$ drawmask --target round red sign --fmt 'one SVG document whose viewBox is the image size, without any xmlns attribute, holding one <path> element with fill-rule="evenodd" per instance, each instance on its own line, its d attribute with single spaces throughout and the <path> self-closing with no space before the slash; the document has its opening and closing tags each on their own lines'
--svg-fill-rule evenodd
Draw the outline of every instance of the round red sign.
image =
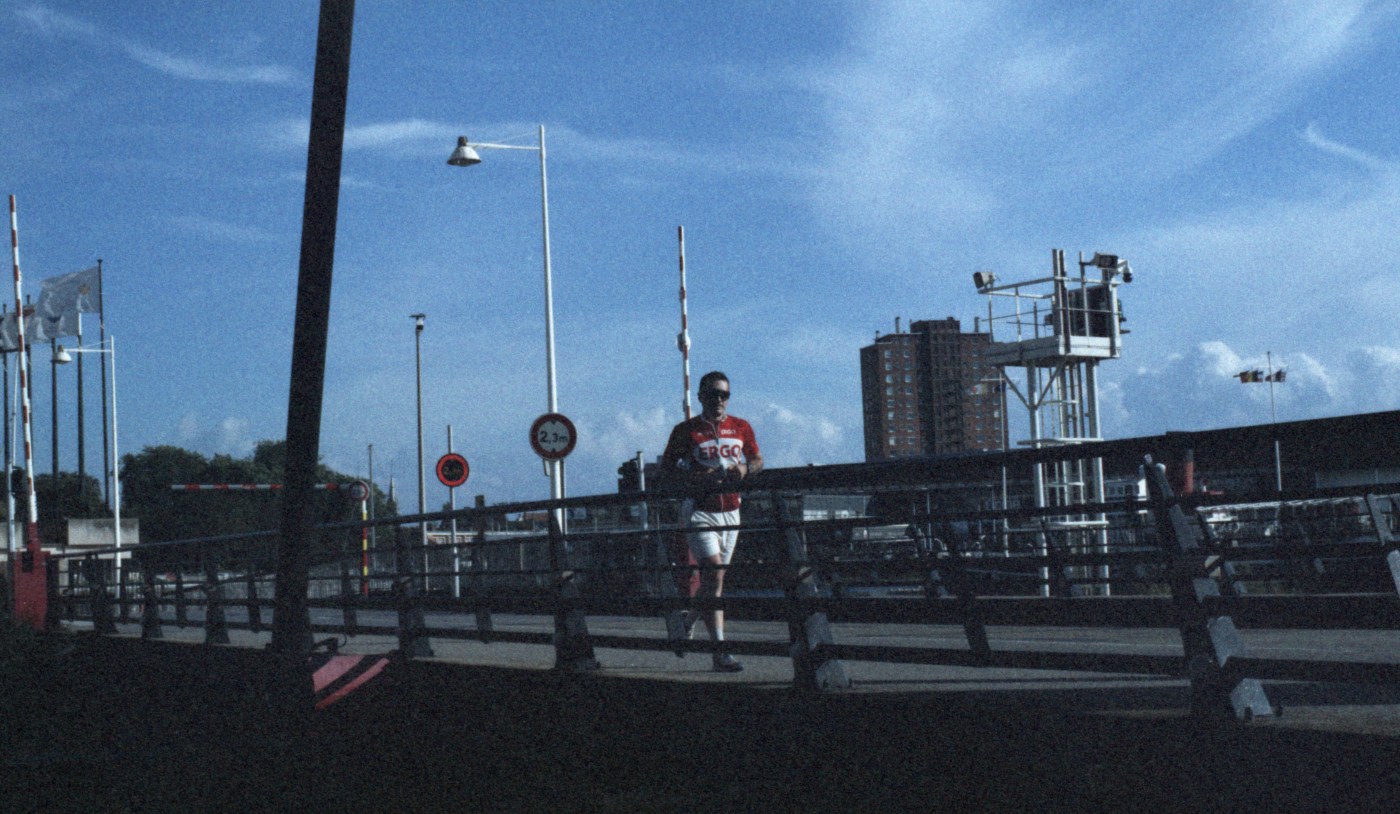
<svg viewBox="0 0 1400 814">
<path fill-rule="evenodd" d="M 459 486 L 466 482 L 469 476 L 470 470 L 468 463 L 464 457 L 456 453 L 448 453 L 440 458 L 436 466 L 436 474 L 441 483 L 451 488 Z"/>
<path fill-rule="evenodd" d="M 530 445 L 537 455 L 548 460 L 561 460 L 571 453 L 577 443 L 577 432 L 571 420 L 559 413 L 547 413 L 535 419 L 530 430 Z"/>
</svg>

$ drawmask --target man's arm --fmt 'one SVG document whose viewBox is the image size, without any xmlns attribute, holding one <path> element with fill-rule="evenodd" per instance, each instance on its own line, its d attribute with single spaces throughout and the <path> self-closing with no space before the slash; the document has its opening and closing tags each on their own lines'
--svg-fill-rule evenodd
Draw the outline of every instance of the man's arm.
<svg viewBox="0 0 1400 814">
<path fill-rule="evenodd" d="M 763 458 L 758 448 L 751 426 L 745 424 L 744 431 L 744 453 L 745 461 L 737 464 L 733 467 L 739 480 L 754 475 L 762 471 L 764 463 Z"/>
</svg>

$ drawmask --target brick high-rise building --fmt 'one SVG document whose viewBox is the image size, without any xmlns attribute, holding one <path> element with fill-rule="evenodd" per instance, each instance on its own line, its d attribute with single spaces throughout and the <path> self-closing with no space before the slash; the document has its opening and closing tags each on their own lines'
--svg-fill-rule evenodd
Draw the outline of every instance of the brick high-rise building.
<svg viewBox="0 0 1400 814">
<path fill-rule="evenodd" d="M 909 331 L 877 336 L 874 344 L 860 349 L 866 461 L 912 456 L 945 455 L 1006 449 L 1002 385 L 999 372 L 983 360 L 991 339 L 987 333 L 963 333 L 958 319 L 912 322 Z"/>
</svg>

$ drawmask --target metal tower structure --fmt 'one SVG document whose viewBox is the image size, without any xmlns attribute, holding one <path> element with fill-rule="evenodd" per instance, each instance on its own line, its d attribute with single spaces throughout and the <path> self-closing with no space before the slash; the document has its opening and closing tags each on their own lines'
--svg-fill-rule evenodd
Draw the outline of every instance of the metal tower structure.
<svg viewBox="0 0 1400 814">
<path fill-rule="evenodd" d="M 1017 443 L 1039 449 L 1101 440 L 1097 370 L 1099 361 L 1121 357 L 1123 319 L 1116 287 L 1132 280 L 1132 270 L 1120 256 L 1095 253 L 1088 261 L 1080 253 L 1077 276 L 1067 271 L 1063 250 L 1052 250 L 1051 276 L 1005 284 L 990 272 L 974 272 L 974 284 L 988 299 L 987 327 L 992 341 L 984 360 L 999 369 L 1005 390 L 1014 393 L 1028 412 L 1030 438 Z M 1070 457 L 1054 464 L 1036 464 L 1031 475 L 1036 508 L 1102 503 L 1105 497 L 1102 459 L 1079 460 Z M 1052 536 L 1072 550 L 1107 545 L 1106 520 L 1102 514 L 1071 513 L 1045 519 L 1038 530 L 1042 553 L 1051 545 Z M 1008 368 L 1025 368 L 1022 385 L 1013 378 Z M 1100 573 L 1103 594 L 1107 592 L 1107 573 Z"/>
</svg>

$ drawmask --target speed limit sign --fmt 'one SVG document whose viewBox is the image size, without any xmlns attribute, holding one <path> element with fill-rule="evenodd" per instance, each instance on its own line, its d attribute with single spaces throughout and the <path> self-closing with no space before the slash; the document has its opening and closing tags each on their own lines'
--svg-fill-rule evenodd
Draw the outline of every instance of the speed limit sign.
<svg viewBox="0 0 1400 814">
<path fill-rule="evenodd" d="M 547 413 L 540 416 L 533 422 L 530 432 L 530 445 L 537 455 L 548 460 L 562 460 L 571 453 L 577 443 L 577 431 L 570 419 L 560 413 Z"/>
</svg>

